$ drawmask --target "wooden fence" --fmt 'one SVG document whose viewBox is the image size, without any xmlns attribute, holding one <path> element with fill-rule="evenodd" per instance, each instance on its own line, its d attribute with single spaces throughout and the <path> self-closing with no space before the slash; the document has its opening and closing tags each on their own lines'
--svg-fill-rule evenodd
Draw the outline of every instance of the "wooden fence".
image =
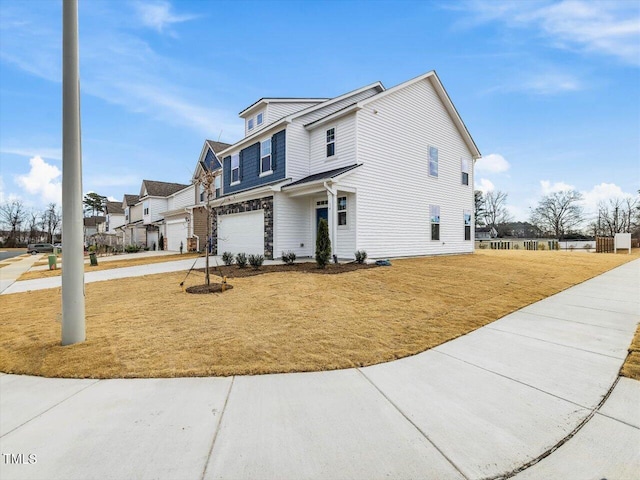
<svg viewBox="0 0 640 480">
<path fill-rule="evenodd" d="M 596 237 L 596 253 L 614 253 L 614 237 Z"/>
</svg>

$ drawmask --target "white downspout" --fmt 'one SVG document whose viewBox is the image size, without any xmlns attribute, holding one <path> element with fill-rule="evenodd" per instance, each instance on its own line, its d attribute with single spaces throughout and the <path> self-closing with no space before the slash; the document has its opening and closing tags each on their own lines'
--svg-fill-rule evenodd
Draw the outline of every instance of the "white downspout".
<svg viewBox="0 0 640 480">
<path fill-rule="evenodd" d="M 326 180 L 323 184 L 328 193 L 328 217 L 329 231 L 331 243 L 332 255 L 336 255 L 337 247 L 337 216 L 336 212 L 337 208 L 337 191 L 334 187 L 329 185 Z"/>
</svg>

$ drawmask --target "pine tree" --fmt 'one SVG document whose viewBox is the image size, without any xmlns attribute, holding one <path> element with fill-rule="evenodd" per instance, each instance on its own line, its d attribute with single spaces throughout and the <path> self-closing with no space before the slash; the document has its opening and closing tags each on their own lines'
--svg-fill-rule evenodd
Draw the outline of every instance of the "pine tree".
<svg viewBox="0 0 640 480">
<path fill-rule="evenodd" d="M 329 237 L 328 222 L 324 219 L 319 219 L 316 246 L 316 261 L 319 268 L 325 268 L 331 257 L 331 242 Z"/>
</svg>

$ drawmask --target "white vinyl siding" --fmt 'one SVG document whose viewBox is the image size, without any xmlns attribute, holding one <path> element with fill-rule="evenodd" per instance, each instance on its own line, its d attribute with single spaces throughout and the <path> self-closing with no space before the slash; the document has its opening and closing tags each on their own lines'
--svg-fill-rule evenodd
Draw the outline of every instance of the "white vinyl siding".
<svg viewBox="0 0 640 480">
<path fill-rule="evenodd" d="M 292 179 L 292 181 L 296 181 L 309 175 L 310 170 L 309 155 L 309 132 L 306 131 L 301 123 L 295 122 L 288 125 L 286 131 L 286 147 L 285 151 L 286 163 L 286 171 L 285 176 Z"/>
<path fill-rule="evenodd" d="M 356 208 L 357 196 L 353 194 L 344 194 L 338 191 L 338 200 L 341 198 L 346 197 L 346 215 L 347 225 L 338 225 L 336 234 L 337 244 L 337 248 L 336 253 L 339 258 L 346 258 L 353 259 L 356 249 L 356 226 L 357 222 L 356 215 Z M 338 213 L 341 211 L 338 207 Z"/>
<path fill-rule="evenodd" d="M 265 119 L 265 123 L 271 123 L 289 115 L 311 107 L 320 102 L 314 103 L 311 102 L 307 103 L 285 102 L 274 102 L 268 104 L 267 111 L 267 115 Z"/>
<path fill-rule="evenodd" d="M 357 113 L 357 162 L 365 164 L 348 177 L 350 183 L 357 187 L 357 248 L 366 250 L 371 258 L 381 257 L 473 252 L 473 245 L 460 234 L 460 211 L 473 208 L 473 189 L 462 185 L 460 179 L 460 159 L 473 157 L 428 78 L 369 103 Z M 441 210 L 440 242 L 430 242 L 429 205 L 439 205 Z M 429 145 L 438 146 L 439 170 L 437 179 L 429 177 L 426 150 Z M 471 163 L 469 183 L 473 186 L 473 171 Z"/>
<path fill-rule="evenodd" d="M 310 174 L 317 173 L 345 166 L 351 165 L 356 163 L 356 141 L 355 134 L 356 116 L 355 113 L 340 119 L 329 127 L 318 127 L 310 132 Z M 331 128 L 335 128 L 335 154 L 328 158 L 326 154 L 327 136 L 327 131 Z"/>
<path fill-rule="evenodd" d="M 315 245 L 313 245 L 313 224 L 312 215 L 315 215 L 315 207 L 312 206 L 312 202 L 308 197 L 300 198 L 291 198 L 283 193 L 276 193 L 274 196 L 274 257 L 280 257 L 283 251 L 287 252 L 292 251 L 299 257 L 309 257 L 314 255 L 315 249 Z"/>
<path fill-rule="evenodd" d="M 295 120 L 304 124 L 308 124 L 338 111 L 361 100 L 368 98 L 378 93 L 378 92 L 375 88 L 371 88 L 359 93 L 326 106 L 319 108 L 316 110 L 300 117 Z"/>
</svg>

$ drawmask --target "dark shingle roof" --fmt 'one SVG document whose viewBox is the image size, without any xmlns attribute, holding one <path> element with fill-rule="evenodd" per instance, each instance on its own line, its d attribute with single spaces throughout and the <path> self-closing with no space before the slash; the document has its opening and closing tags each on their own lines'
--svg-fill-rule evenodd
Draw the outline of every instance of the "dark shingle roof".
<svg viewBox="0 0 640 480">
<path fill-rule="evenodd" d="M 185 184 L 171 183 L 156 181 L 147 180 L 143 180 L 143 192 L 146 187 L 146 192 L 148 196 L 154 196 L 165 197 L 173 194 L 189 186 Z"/>
<path fill-rule="evenodd" d="M 84 220 L 84 226 L 89 227 L 94 227 L 98 224 L 106 222 L 105 221 L 105 217 L 103 216 L 92 216 L 90 217 L 85 217 Z"/>
<path fill-rule="evenodd" d="M 206 140 L 206 142 L 213 151 L 213 152 L 217 154 L 217 153 L 222 151 L 231 146 L 231 144 L 209 140 Z"/>
<path fill-rule="evenodd" d="M 344 167 L 342 167 L 319 173 L 308 176 L 301 179 L 297 181 L 287 185 L 282 188 L 285 189 L 289 187 L 306 183 L 310 183 L 316 181 L 328 179 L 335 177 L 339 175 L 347 172 L 361 165 L 359 164 L 355 164 Z"/>
<path fill-rule="evenodd" d="M 124 201 L 128 206 L 132 206 L 139 202 L 139 195 L 128 194 L 124 194 Z"/>
<path fill-rule="evenodd" d="M 117 202 L 107 201 L 106 204 L 106 212 L 104 213 L 111 214 L 122 214 L 124 213 L 124 209 L 122 207 L 122 202 Z"/>
</svg>

